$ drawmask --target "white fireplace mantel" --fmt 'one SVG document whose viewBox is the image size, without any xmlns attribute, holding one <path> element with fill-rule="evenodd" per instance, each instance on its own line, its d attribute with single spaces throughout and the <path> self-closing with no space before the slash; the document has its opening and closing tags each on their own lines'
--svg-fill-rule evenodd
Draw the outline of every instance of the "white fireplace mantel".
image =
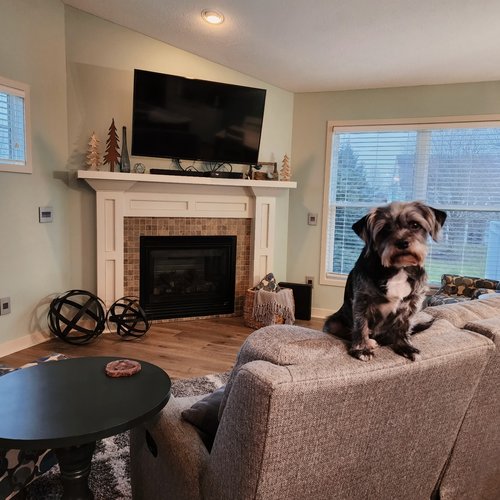
<svg viewBox="0 0 500 500">
<path fill-rule="evenodd" d="M 296 188 L 296 182 L 264 181 L 237 179 L 143 174 L 79 170 L 76 177 L 86 181 L 96 192 L 97 222 L 97 294 L 109 306 L 124 294 L 124 217 L 199 217 L 222 218 L 252 218 L 251 286 L 272 270 L 275 241 L 276 199 L 284 190 Z"/>
</svg>

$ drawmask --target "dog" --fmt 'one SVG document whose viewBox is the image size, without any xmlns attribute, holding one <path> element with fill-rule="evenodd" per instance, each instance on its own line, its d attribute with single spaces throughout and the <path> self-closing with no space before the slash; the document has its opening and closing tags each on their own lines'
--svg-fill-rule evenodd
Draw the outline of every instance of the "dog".
<svg viewBox="0 0 500 500">
<path fill-rule="evenodd" d="M 353 224 L 352 229 L 364 241 L 365 246 L 347 279 L 342 307 L 326 319 L 323 330 L 352 342 L 348 353 L 361 361 L 368 361 L 373 357 L 375 348 L 379 345 L 388 345 L 398 354 L 414 361 L 419 350 L 410 343 L 410 335 L 426 329 L 433 323 L 413 324 L 414 316 L 421 308 L 427 289 L 427 276 L 423 266 L 427 253 L 427 242 L 429 235 L 435 242 L 447 216 L 445 212 L 433 208 L 421 202 L 393 202 L 385 206 L 372 209 L 368 214 Z"/>
</svg>

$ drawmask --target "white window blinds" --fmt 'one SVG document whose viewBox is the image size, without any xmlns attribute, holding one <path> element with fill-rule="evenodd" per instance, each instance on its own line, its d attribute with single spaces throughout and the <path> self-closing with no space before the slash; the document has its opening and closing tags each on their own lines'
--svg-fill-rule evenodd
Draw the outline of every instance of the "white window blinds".
<svg viewBox="0 0 500 500">
<path fill-rule="evenodd" d="M 7 171 L 31 172 L 31 166 L 29 160 L 27 117 L 29 94 L 27 86 L 8 81 L 0 78 L 0 171 L 4 170 Z"/>
<path fill-rule="evenodd" d="M 500 279 L 500 122 L 470 122 L 455 124 L 428 124 L 393 126 L 334 127 L 331 140 L 331 168 L 326 239 L 326 274 L 330 277 L 348 274 L 356 261 L 363 244 L 351 229 L 352 224 L 371 208 L 397 200 L 407 201 L 421 200 L 448 213 L 440 242 L 431 244 L 426 266 L 430 283 L 438 283 L 442 273 L 450 273 L 496 279 Z"/>
</svg>

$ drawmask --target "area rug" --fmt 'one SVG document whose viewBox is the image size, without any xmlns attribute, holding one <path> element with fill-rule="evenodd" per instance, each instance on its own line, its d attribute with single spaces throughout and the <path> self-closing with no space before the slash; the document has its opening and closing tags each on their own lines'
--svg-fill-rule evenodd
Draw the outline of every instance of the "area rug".
<svg viewBox="0 0 500 500">
<path fill-rule="evenodd" d="M 94 494 L 95 500 L 132 500 L 130 481 L 129 460 L 129 440 L 128 431 L 121 434 L 102 440 L 97 443 L 93 458 L 91 472 L 89 478 L 89 484 Z M 175 397 L 191 396 L 212 392 L 226 383 L 230 372 L 189 379 L 173 381 L 171 392 Z M 62 495 L 62 489 L 58 465 L 56 465 L 48 472 L 29 485 L 26 491 L 26 498 L 30 500 L 53 500 L 60 499 Z"/>
</svg>

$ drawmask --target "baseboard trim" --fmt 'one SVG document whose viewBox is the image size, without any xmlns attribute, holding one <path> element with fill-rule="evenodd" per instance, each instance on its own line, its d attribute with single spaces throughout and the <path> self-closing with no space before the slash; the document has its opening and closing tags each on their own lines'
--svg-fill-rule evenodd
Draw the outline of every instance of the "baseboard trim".
<svg viewBox="0 0 500 500">
<path fill-rule="evenodd" d="M 0 358 L 19 351 L 36 345 L 46 341 L 50 339 L 50 334 L 45 333 L 41 332 L 37 332 L 15 339 L 0 344 Z"/>
<path fill-rule="evenodd" d="M 334 312 L 333 310 L 320 308 L 312 308 L 311 315 L 315 318 L 325 319 L 328 316 Z"/>
</svg>

